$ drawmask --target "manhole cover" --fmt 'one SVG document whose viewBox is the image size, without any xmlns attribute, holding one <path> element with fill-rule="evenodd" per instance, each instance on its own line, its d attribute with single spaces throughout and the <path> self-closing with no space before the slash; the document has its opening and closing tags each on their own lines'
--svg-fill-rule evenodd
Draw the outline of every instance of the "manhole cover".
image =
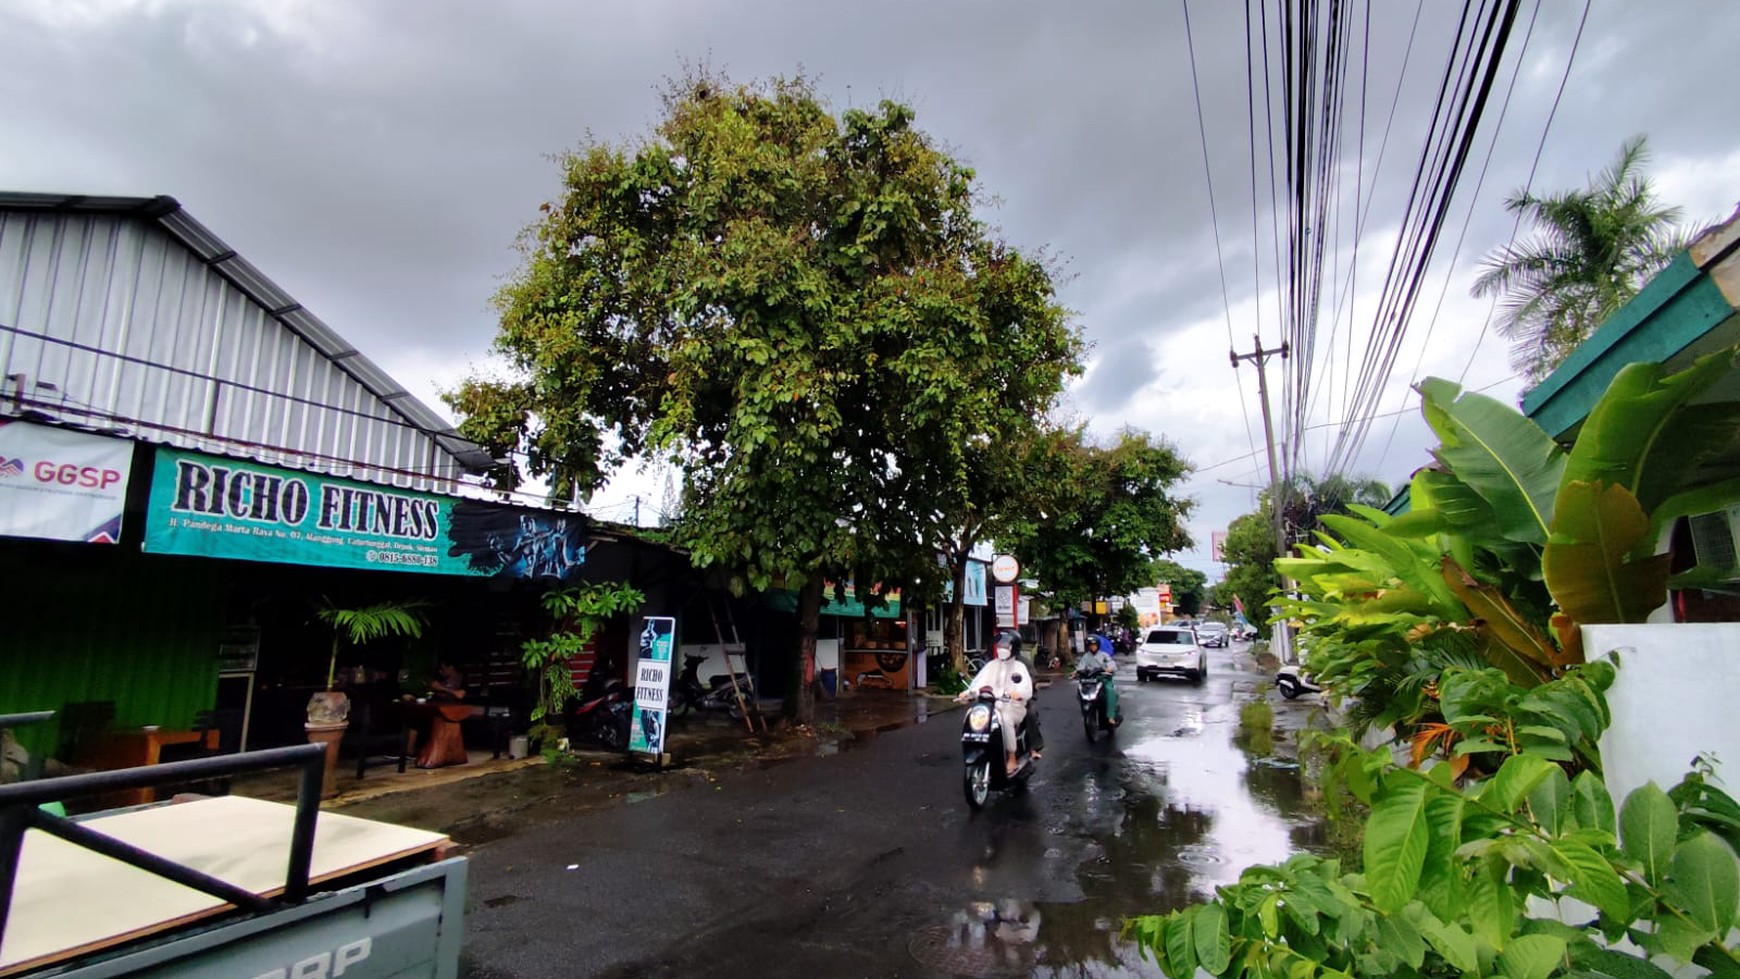
<svg viewBox="0 0 1740 979">
<path fill-rule="evenodd" d="M 982 979 L 1031 975 L 1035 966 L 1039 914 L 1030 903 L 1010 900 L 998 903 L 977 902 L 952 916 L 950 923 L 924 927 L 914 932 L 909 944 L 910 953 L 920 963 L 945 973 Z"/>
<path fill-rule="evenodd" d="M 967 940 L 955 929 L 948 926 L 938 925 L 924 928 L 914 933 L 909 945 L 910 953 L 920 963 L 943 972 L 960 976 L 987 979 L 1031 975 L 1034 965 L 1031 946 L 1013 945 L 997 940 L 983 941 L 984 936 L 976 936 L 980 941 Z"/>
</svg>

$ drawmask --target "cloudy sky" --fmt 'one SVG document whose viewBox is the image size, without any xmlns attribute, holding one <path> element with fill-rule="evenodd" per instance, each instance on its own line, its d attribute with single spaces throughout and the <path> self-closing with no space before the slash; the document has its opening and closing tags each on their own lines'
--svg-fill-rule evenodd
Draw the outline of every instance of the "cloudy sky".
<svg viewBox="0 0 1740 979">
<path fill-rule="evenodd" d="M 807 71 L 838 108 L 892 97 L 915 105 L 921 125 L 978 171 L 991 220 L 1012 243 L 1056 254 L 1067 270 L 1061 295 L 1092 342 L 1087 375 L 1071 394 L 1070 409 L 1106 436 L 1127 425 L 1167 436 L 1195 465 L 1196 549 L 1179 560 L 1219 577 L 1207 551 L 1210 532 L 1252 508 L 1263 439 L 1253 368 L 1232 369 L 1228 347 L 1280 341 L 1268 201 L 1267 146 L 1257 144 L 1260 193 L 1253 195 L 1247 118 L 1244 5 L 1197 0 L 1188 9 L 1204 123 L 1199 125 L 1181 0 L 881 0 L 875 4 L 796 0 L 573 2 L 558 0 L 5 0 L 0 22 L 0 190 L 171 196 L 436 410 L 437 392 L 486 362 L 495 324 L 488 297 L 516 266 L 515 236 L 558 191 L 553 155 L 589 140 L 635 140 L 656 120 L 659 86 L 686 63 L 706 62 L 740 80 Z M 1483 330 L 1490 304 L 1467 297 L 1480 257 L 1512 234 L 1502 198 L 1526 182 L 1539 150 L 1535 189 L 1578 187 L 1632 135 L 1648 134 L 1660 195 L 1702 223 L 1727 217 L 1740 199 L 1740 110 L 1723 67 L 1740 32 L 1740 3 L 1712 0 L 1643 4 L 1594 0 L 1550 129 L 1547 125 L 1585 7 L 1568 0 L 1526 4 L 1394 369 L 1354 471 L 1398 484 L 1424 460 L 1427 435 L 1406 392 L 1412 380 L 1435 373 L 1513 401 L 1520 391 L 1503 342 Z M 1301 465 L 1316 470 L 1328 456 L 1396 237 L 1459 7 L 1381 2 L 1371 14 L 1364 155 L 1354 127 L 1343 134 L 1343 222 L 1329 230 L 1323 303 Z M 629 472 L 593 501 L 599 515 L 629 519 L 633 493 L 657 500 L 660 477 Z M 1356 264 L 1351 250 L 1355 190 L 1366 216 Z"/>
</svg>

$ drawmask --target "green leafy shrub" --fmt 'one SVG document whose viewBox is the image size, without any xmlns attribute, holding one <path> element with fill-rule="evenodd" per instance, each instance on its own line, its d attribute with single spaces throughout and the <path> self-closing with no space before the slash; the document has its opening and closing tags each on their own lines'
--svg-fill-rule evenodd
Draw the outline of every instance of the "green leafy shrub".
<svg viewBox="0 0 1740 979">
<path fill-rule="evenodd" d="M 635 611 L 645 603 L 644 594 L 625 584 L 591 582 L 547 591 L 542 598 L 542 606 L 552 617 L 554 625 L 548 638 L 524 640 L 521 646 L 522 662 L 537 686 L 530 717 L 533 722 L 528 736 L 539 744 L 547 759 L 557 754 L 555 744 L 564 733 L 560 721 L 569 699 L 576 695 L 569 663 L 575 656 L 580 655 L 598 628 L 614 616 Z"/>
<path fill-rule="evenodd" d="M 1167 914 L 1131 919 L 1125 931 L 1174 979 L 1194 976 L 1199 968 L 1215 976 L 1353 977 L 1462 975 L 1541 979 L 1557 976 L 1667 979 L 1669 973 L 1616 943 L 1625 938 L 1650 955 L 1701 966 L 1718 977 L 1740 976 L 1740 956 L 1724 942 L 1737 921 L 1740 875 L 1734 847 L 1740 836 L 1740 805 L 1710 782 L 1709 766 L 1702 762 L 1669 793 L 1651 783 L 1631 793 L 1617 811 L 1596 769 L 1575 770 L 1581 742 L 1592 744 L 1607 721 L 1604 691 L 1613 678 L 1611 666 L 1593 664 L 1571 670 L 1565 678 L 1525 691 L 1479 671 L 1447 671 L 1446 721 L 1457 737 L 1451 758 L 1502 757 L 1484 778 L 1459 778 L 1454 762 L 1421 768 L 1396 765 L 1390 750 L 1364 751 L 1343 737 L 1335 766 L 1336 780 L 1371 811 L 1364 833 L 1361 873 L 1346 872 L 1337 860 L 1302 853 L 1279 865 L 1252 866 L 1212 901 Z M 1594 908 L 1593 919 L 1569 924 L 1545 913 L 1570 898 Z"/>
</svg>

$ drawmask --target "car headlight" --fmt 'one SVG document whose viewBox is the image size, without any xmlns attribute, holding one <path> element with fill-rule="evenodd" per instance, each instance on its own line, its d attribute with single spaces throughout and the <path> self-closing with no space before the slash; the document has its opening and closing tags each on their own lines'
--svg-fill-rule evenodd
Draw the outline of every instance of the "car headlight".
<svg viewBox="0 0 1740 979">
<path fill-rule="evenodd" d="M 985 731 L 990 725 L 991 712 L 989 706 L 982 704 L 977 704 L 969 709 L 967 720 L 969 729 L 976 733 Z"/>
</svg>

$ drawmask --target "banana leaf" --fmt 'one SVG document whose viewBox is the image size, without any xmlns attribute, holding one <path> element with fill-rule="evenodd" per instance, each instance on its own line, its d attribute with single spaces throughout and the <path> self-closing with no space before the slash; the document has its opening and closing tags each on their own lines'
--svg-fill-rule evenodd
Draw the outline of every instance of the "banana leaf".
<svg viewBox="0 0 1740 979">
<path fill-rule="evenodd" d="M 1623 485 L 1572 481 L 1561 490 L 1559 511 L 1542 557 L 1542 569 L 1549 592 L 1562 611 L 1578 624 L 1638 623 L 1666 602 L 1672 555 L 1666 553 L 1638 559 L 1631 556 L 1649 531 L 1650 523 L 1636 497 Z"/>
<path fill-rule="evenodd" d="M 1450 557 L 1444 557 L 1442 564 L 1443 578 L 1483 627 L 1489 642 L 1485 653 L 1489 661 L 1519 685 L 1533 686 L 1551 678 L 1555 667 L 1562 664 L 1560 650 L 1496 588 L 1476 580 Z"/>
<path fill-rule="evenodd" d="M 1551 524 L 1554 501 L 1565 465 L 1565 453 L 1535 422 L 1495 399 L 1473 392 L 1463 392 L 1457 384 L 1433 377 L 1419 384 L 1425 418 L 1442 440 L 1434 454 L 1444 467 L 1491 506 L 1495 528 L 1508 540 L 1544 544 Z"/>
<path fill-rule="evenodd" d="M 1740 431 L 1740 404 L 1730 402 L 1689 406 L 1692 400 L 1732 373 L 1736 360 L 1735 347 L 1704 356 L 1679 373 L 1668 375 L 1659 363 L 1632 363 L 1621 370 L 1589 413 L 1567 458 L 1563 484 L 1605 482 L 1623 486 L 1635 497 L 1645 512 L 1652 511 L 1688 483 L 1703 462 L 1733 442 Z"/>
</svg>

